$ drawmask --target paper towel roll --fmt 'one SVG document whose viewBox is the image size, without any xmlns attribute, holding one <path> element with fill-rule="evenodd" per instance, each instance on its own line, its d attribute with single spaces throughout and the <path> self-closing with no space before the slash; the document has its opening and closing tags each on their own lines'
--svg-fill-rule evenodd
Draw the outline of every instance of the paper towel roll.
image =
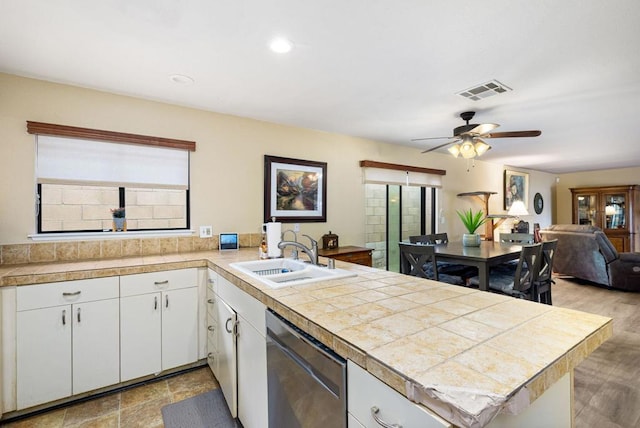
<svg viewBox="0 0 640 428">
<path fill-rule="evenodd" d="M 268 252 L 268 258 L 277 258 L 282 256 L 282 250 L 277 246 L 281 242 L 282 224 L 279 222 L 271 222 L 266 224 L 266 229 Z"/>
</svg>

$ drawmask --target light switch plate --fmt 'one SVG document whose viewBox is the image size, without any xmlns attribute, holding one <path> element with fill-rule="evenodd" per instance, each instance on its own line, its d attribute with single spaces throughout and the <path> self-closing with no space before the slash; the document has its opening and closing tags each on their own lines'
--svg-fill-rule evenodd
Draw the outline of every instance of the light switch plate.
<svg viewBox="0 0 640 428">
<path fill-rule="evenodd" d="M 200 226 L 200 230 L 199 237 L 202 238 L 209 238 L 213 236 L 212 226 Z"/>
</svg>

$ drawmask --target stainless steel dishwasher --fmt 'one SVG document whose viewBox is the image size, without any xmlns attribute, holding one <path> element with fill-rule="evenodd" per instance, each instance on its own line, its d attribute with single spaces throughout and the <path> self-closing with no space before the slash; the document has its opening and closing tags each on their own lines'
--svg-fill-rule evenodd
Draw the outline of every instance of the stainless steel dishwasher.
<svg viewBox="0 0 640 428">
<path fill-rule="evenodd" d="M 267 309 L 266 314 L 267 341 L 268 403 L 270 428 L 347 428 L 346 371 L 346 360 L 338 355 L 315 339 L 272 311 Z"/>
</svg>

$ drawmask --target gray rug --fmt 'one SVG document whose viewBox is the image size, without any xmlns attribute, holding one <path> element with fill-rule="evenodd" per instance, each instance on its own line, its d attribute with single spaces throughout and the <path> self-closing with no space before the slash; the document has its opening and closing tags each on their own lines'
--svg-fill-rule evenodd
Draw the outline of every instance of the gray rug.
<svg viewBox="0 0 640 428">
<path fill-rule="evenodd" d="M 161 410 L 165 428 L 237 428 L 242 426 L 232 418 L 221 389 L 218 388 L 211 391 L 186 399 L 182 401 L 164 406 Z"/>
</svg>

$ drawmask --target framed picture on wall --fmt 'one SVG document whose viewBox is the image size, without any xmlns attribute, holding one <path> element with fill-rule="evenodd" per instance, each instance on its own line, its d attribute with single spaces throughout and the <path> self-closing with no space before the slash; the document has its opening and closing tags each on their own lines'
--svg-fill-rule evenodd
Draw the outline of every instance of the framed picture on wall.
<svg viewBox="0 0 640 428">
<path fill-rule="evenodd" d="M 327 167 L 326 163 L 265 155 L 264 174 L 264 222 L 274 219 L 279 222 L 326 222 Z"/>
<path fill-rule="evenodd" d="M 508 211 L 514 201 L 518 200 L 522 201 L 528 210 L 528 188 L 529 184 L 528 180 L 529 174 L 521 172 L 509 170 L 504 170 L 504 209 Z"/>
</svg>

